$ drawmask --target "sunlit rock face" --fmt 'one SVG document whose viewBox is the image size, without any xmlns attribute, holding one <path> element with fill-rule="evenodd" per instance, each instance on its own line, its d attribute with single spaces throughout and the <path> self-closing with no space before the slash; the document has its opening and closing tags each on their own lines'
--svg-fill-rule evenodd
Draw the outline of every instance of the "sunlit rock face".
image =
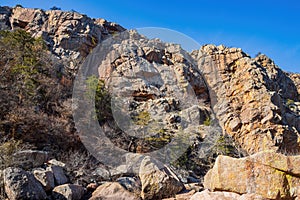
<svg viewBox="0 0 300 200">
<path fill-rule="evenodd" d="M 204 63 L 201 67 L 206 81 L 210 90 L 210 94 L 213 99 L 212 105 L 213 109 L 216 114 L 224 133 L 228 133 L 250 154 L 264 150 L 281 150 L 294 153 L 299 151 L 298 137 L 300 129 L 298 93 L 297 88 L 297 75 L 292 75 L 292 79 L 284 72 L 270 59 L 264 55 L 260 55 L 255 58 L 251 58 L 239 48 L 227 48 L 223 46 L 206 45 L 202 47 L 200 53 L 194 51 L 192 54 L 199 64 Z M 212 70 L 210 62 L 214 62 L 216 67 Z M 205 52 L 204 57 L 202 52 Z"/>
<path fill-rule="evenodd" d="M 299 166 L 300 156 L 285 156 L 280 154 L 267 151 L 255 154 L 248 157 L 238 159 L 225 156 L 220 156 L 218 157 L 214 166 L 206 175 L 204 181 L 204 186 L 208 189 L 221 191 L 234 192 L 240 194 L 256 194 L 268 199 L 276 199 L 280 198 L 285 199 L 291 199 L 297 197 L 298 188 L 300 183 L 299 174 Z"/>
</svg>

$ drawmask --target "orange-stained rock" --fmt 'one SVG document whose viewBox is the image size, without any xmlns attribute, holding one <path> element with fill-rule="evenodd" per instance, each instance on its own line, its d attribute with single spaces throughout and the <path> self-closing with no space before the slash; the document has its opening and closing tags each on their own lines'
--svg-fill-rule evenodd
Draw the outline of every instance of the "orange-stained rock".
<svg viewBox="0 0 300 200">
<path fill-rule="evenodd" d="M 251 58 L 239 48 L 227 48 L 223 46 L 205 45 L 197 52 L 192 53 L 193 57 L 198 61 L 198 66 L 205 78 L 210 89 L 210 95 L 212 107 L 217 116 L 224 133 L 231 135 L 241 147 L 251 154 L 264 150 L 271 150 L 275 151 L 280 150 L 290 152 L 299 152 L 299 146 L 300 118 L 299 119 L 300 110 L 298 94 L 300 81 L 298 74 L 288 74 L 284 72 L 270 59 L 264 55 L 260 55 L 255 58 Z"/>
<path fill-rule="evenodd" d="M 268 152 L 262 152 L 243 158 L 233 158 L 225 156 L 220 156 L 218 157 L 214 166 L 206 175 L 204 179 L 204 184 L 205 188 L 212 190 L 233 192 L 241 194 L 247 194 L 252 193 L 260 195 L 265 198 L 271 199 L 282 198 L 289 198 L 296 197 L 298 188 L 300 185 L 300 177 L 299 179 L 300 171 L 300 156 L 287 156 L 277 153 Z"/>
</svg>

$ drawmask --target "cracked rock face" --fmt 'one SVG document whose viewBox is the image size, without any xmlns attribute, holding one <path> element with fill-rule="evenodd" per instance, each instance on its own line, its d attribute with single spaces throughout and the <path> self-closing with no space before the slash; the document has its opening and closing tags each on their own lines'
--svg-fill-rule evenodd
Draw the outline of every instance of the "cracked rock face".
<svg viewBox="0 0 300 200">
<path fill-rule="evenodd" d="M 293 73 L 289 73 L 289 76 L 294 83 L 297 88 L 298 92 L 298 101 L 300 101 L 300 74 Z"/>
<path fill-rule="evenodd" d="M 250 154 L 264 150 L 281 150 L 289 152 L 299 152 L 298 138 L 300 129 L 299 125 L 298 100 L 298 94 L 297 87 L 287 74 L 278 68 L 273 61 L 264 55 L 261 55 L 252 59 L 240 49 L 221 46 L 206 45 L 202 47 L 202 51 L 207 54 L 193 52 L 192 56 L 198 61 L 198 66 L 202 63 L 202 71 L 205 78 L 210 89 L 210 96 L 215 100 L 212 104 L 213 109 L 216 114 L 224 133 L 228 133 Z M 216 67 L 213 71 L 208 64 L 214 62 Z"/>
<path fill-rule="evenodd" d="M 0 29 L 16 29 L 21 28 L 31 33 L 35 37 L 42 37 L 46 42 L 52 52 L 61 59 L 69 61 L 67 65 L 72 69 L 76 68 L 82 59 L 86 57 L 97 44 L 111 34 L 124 31 L 125 29 L 119 25 L 102 19 L 92 19 L 82 14 L 75 12 L 67 12 L 56 10 L 45 11 L 40 9 L 33 9 L 17 7 L 12 9 L 7 7 L 1 7 L 0 12 Z"/>
<path fill-rule="evenodd" d="M 189 145 L 199 141 L 199 138 L 204 139 L 205 135 L 204 126 L 204 121 L 213 117 L 210 108 L 208 90 L 205 82 L 193 58 L 178 45 L 164 43 L 156 39 L 150 40 L 134 31 L 127 31 L 110 39 L 111 43 L 106 40 L 103 44 L 96 48 L 90 58 L 86 63 L 90 65 L 94 64 L 98 67 L 96 71 L 99 73 L 99 78 L 104 81 L 107 88 L 110 92 L 112 96 L 112 111 L 116 122 L 119 128 L 122 132 L 122 135 L 117 137 L 114 127 L 107 123 L 103 125 L 105 133 L 121 148 L 137 153 L 145 153 L 157 151 L 171 143 L 171 145 L 181 142 L 181 137 L 188 141 L 188 146 L 185 146 L 183 150 L 177 152 L 179 156 L 185 152 Z M 172 142 L 173 138 L 177 138 L 179 141 Z M 121 137 L 125 139 L 120 142 Z M 103 56 L 103 59 L 96 61 Z"/>
<path fill-rule="evenodd" d="M 268 199 L 285 199 L 297 197 L 297 192 L 300 182 L 299 176 L 300 172 L 298 167 L 300 160 L 300 156 L 285 156 L 281 154 L 270 152 L 261 152 L 247 157 L 238 159 L 225 156 L 220 156 L 218 157 L 214 166 L 207 174 L 204 179 L 204 187 L 213 190 L 233 192 L 240 194 L 249 194 L 254 193 Z"/>
</svg>

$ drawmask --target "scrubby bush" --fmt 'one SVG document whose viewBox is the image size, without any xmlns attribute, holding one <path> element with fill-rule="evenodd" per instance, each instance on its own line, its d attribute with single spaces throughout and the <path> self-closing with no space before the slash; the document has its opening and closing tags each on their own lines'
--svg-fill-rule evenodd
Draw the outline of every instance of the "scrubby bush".
<svg viewBox="0 0 300 200">
<path fill-rule="evenodd" d="M 0 92 L 0 136 L 3 138 L 19 140 L 31 143 L 41 149 L 48 148 L 52 149 L 67 148 L 69 144 L 75 141 L 74 132 L 74 127 L 71 114 L 70 112 L 65 112 L 65 110 L 71 110 L 71 107 L 66 107 L 66 103 L 71 96 L 71 87 L 67 87 L 61 84 L 57 75 L 56 60 L 50 55 L 44 42 L 41 38 L 33 38 L 30 34 L 23 30 L 16 30 L 14 31 L 0 31 Z"/>
<path fill-rule="evenodd" d="M 224 155 L 238 158 L 243 157 L 247 155 L 245 151 L 240 148 L 229 135 L 223 135 L 222 131 L 220 127 L 214 124 L 210 124 L 210 126 L 205 129 L 206 134 L 206 138 L 199 138 L 198 143 L 191 145 L 181 157 L 175 162 L 173 164 L 175 167 L 187 170 L 191 170 L 201 177 L 202 177 L 206 174 L 208 170 L 212 168 L 216 159 L 220 155 Z"/>
<path fill-rule="evenodd" d="M 86 95 L 90 98 L 94 98 L 95 102 L 95 110 L 97 117 L 99 123 L 102 124 L 106 121 L 111 119 L 113 118 L 112 114 L 111 105 L 111 96 L 105 85 L 105 83 L 103 80 L 99 80 L 96 76 L 92 75 L 94 76 L 89 76 L 86 81 L 87 87 Z"/>
</svg>

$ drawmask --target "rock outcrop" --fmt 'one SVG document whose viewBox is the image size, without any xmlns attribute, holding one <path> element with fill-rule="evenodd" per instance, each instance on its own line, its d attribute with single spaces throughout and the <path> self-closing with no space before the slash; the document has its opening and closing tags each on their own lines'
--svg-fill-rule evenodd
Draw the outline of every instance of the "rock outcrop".
<svg viewBox="0 0 300 200">
<path fill-rule="evenodd" d="M 212 107 L 217 116 L 224 133 L 231 135 L 248 153 L 252 154 L 264 150 L 281 150 L 289 152 L 299 152 L 299 147 L 298 140 L 300 128 L 299 113 L 296 113 L 287 106 L 288 101 L 298 102 L 298 92 L 294 82 L 289 77 L 289 76 L 276 66 L 273 61 L 264 55 L 260 55 L 252 59 L 240 49 L 236 48 L 228 48 L 223 46 L 205 45 L 200 51 L 191 53 L 197 61 L 210 89 L 210 95 Z"/>
<path fill-rule="evenodd" d="M 66 12 L 58 10 L 45 11 L 41 9 L 34 9 L 18 7 L 13 8 L 5 7 L 0 7 L 0 30 L 12 30 L 20 28 L 30 32 L 35 37 L 40 37 L 44 39 L 52 52 L 54 54 L 59 58 L 67 61 L 66 66 L 71 70 L 76 69 L 83 58 L 85 58 L 98 43 L 110 35 L 116 33 L 124 31 L 126 29 L 115 23 L 109 22 L 103 19 L 92 19 L 82 14 L 75 12 Z"/>
<path fill-rule="evenodd" d="M 6 6 L 5 7 L 1 7 L 0 5 L 0 30 L 6 30 L 11 28 L 11 26 L 9 22 L 9 18 L 11 14 L 11 10 L 12 10 L 11 8 Z"/>
<path fill-rule="evenodd" d="M 95 147 L 94 151 L 100 160 L 106 160 L 107 154 L 100 148 L 106 148 L 104 137 L 109 139 L 115 146 L 136 153 L 153 153 L 157 159 L 164 163 L 170 163 L 180 157 L 191 144 L 198 144 L 200 140 L 205 140 L 206 130 L 216 128 L 203 124 L 206 119 L 214 119 L 210 108 L 208 90 L 204 80 L 193 58 L 178 45 L 165 43 L 156 39 L 150 40 L 134 31 L 127 31 L 106 40 L 99 46 L 95 48 L 92 55 L 86 60 L 81 69 L 90 72 L 84 76 L 91 77 L 99 74 L 99 78 L 103 81 L 112 98 L 112 115 L 110 120 L 106 120 L 102 126 L 104 134 L 96 137 L 92 140 L 87 137 L 90 132 L 82 135 L 82 141 L 89 146 Z M 74 96 L 78 104 L 78 110 L 75 110 L 75 121 L 83 121 L 88 113 L 79 110 L 89 102 L 89 97 L 80 94 L 82 88 L 86 82 L 80 83 L 78 78 L 75 82 Z M 171 148 L 177 145 L 177 151 L 166 158 L 160 155 L 162 147 Z M 124 160 L 126 155 L 120 152 L 115 154 L 114 158 L 123 154 Z M 85 130 L 78 122 L 80 129 Z M 93 107 L 84 107 L 88 110 Z M 113 127 L 118 125 L 118 130 Z M 115 123 L 111 123 L 112 117 Z M 121 161 L 117 164 L 121 165 Z"/>
<path fill-rule="evenodd" d="M 286 156 L 278 153 L 268 152 L 261 152 L 247 157 L 238 159 L 225 156 L 219 156 L 216 161 L 214 166 L 206 175 L 204 179 L 204 184 L 205 188 L 215 191 L 225 191 L 234 192 L 240 194 L 256 194 L 268 199 L 290 199 L 296 197 L 300 186 L 300 173 L 299 168 L 300 156 Z"/>
</svg>

